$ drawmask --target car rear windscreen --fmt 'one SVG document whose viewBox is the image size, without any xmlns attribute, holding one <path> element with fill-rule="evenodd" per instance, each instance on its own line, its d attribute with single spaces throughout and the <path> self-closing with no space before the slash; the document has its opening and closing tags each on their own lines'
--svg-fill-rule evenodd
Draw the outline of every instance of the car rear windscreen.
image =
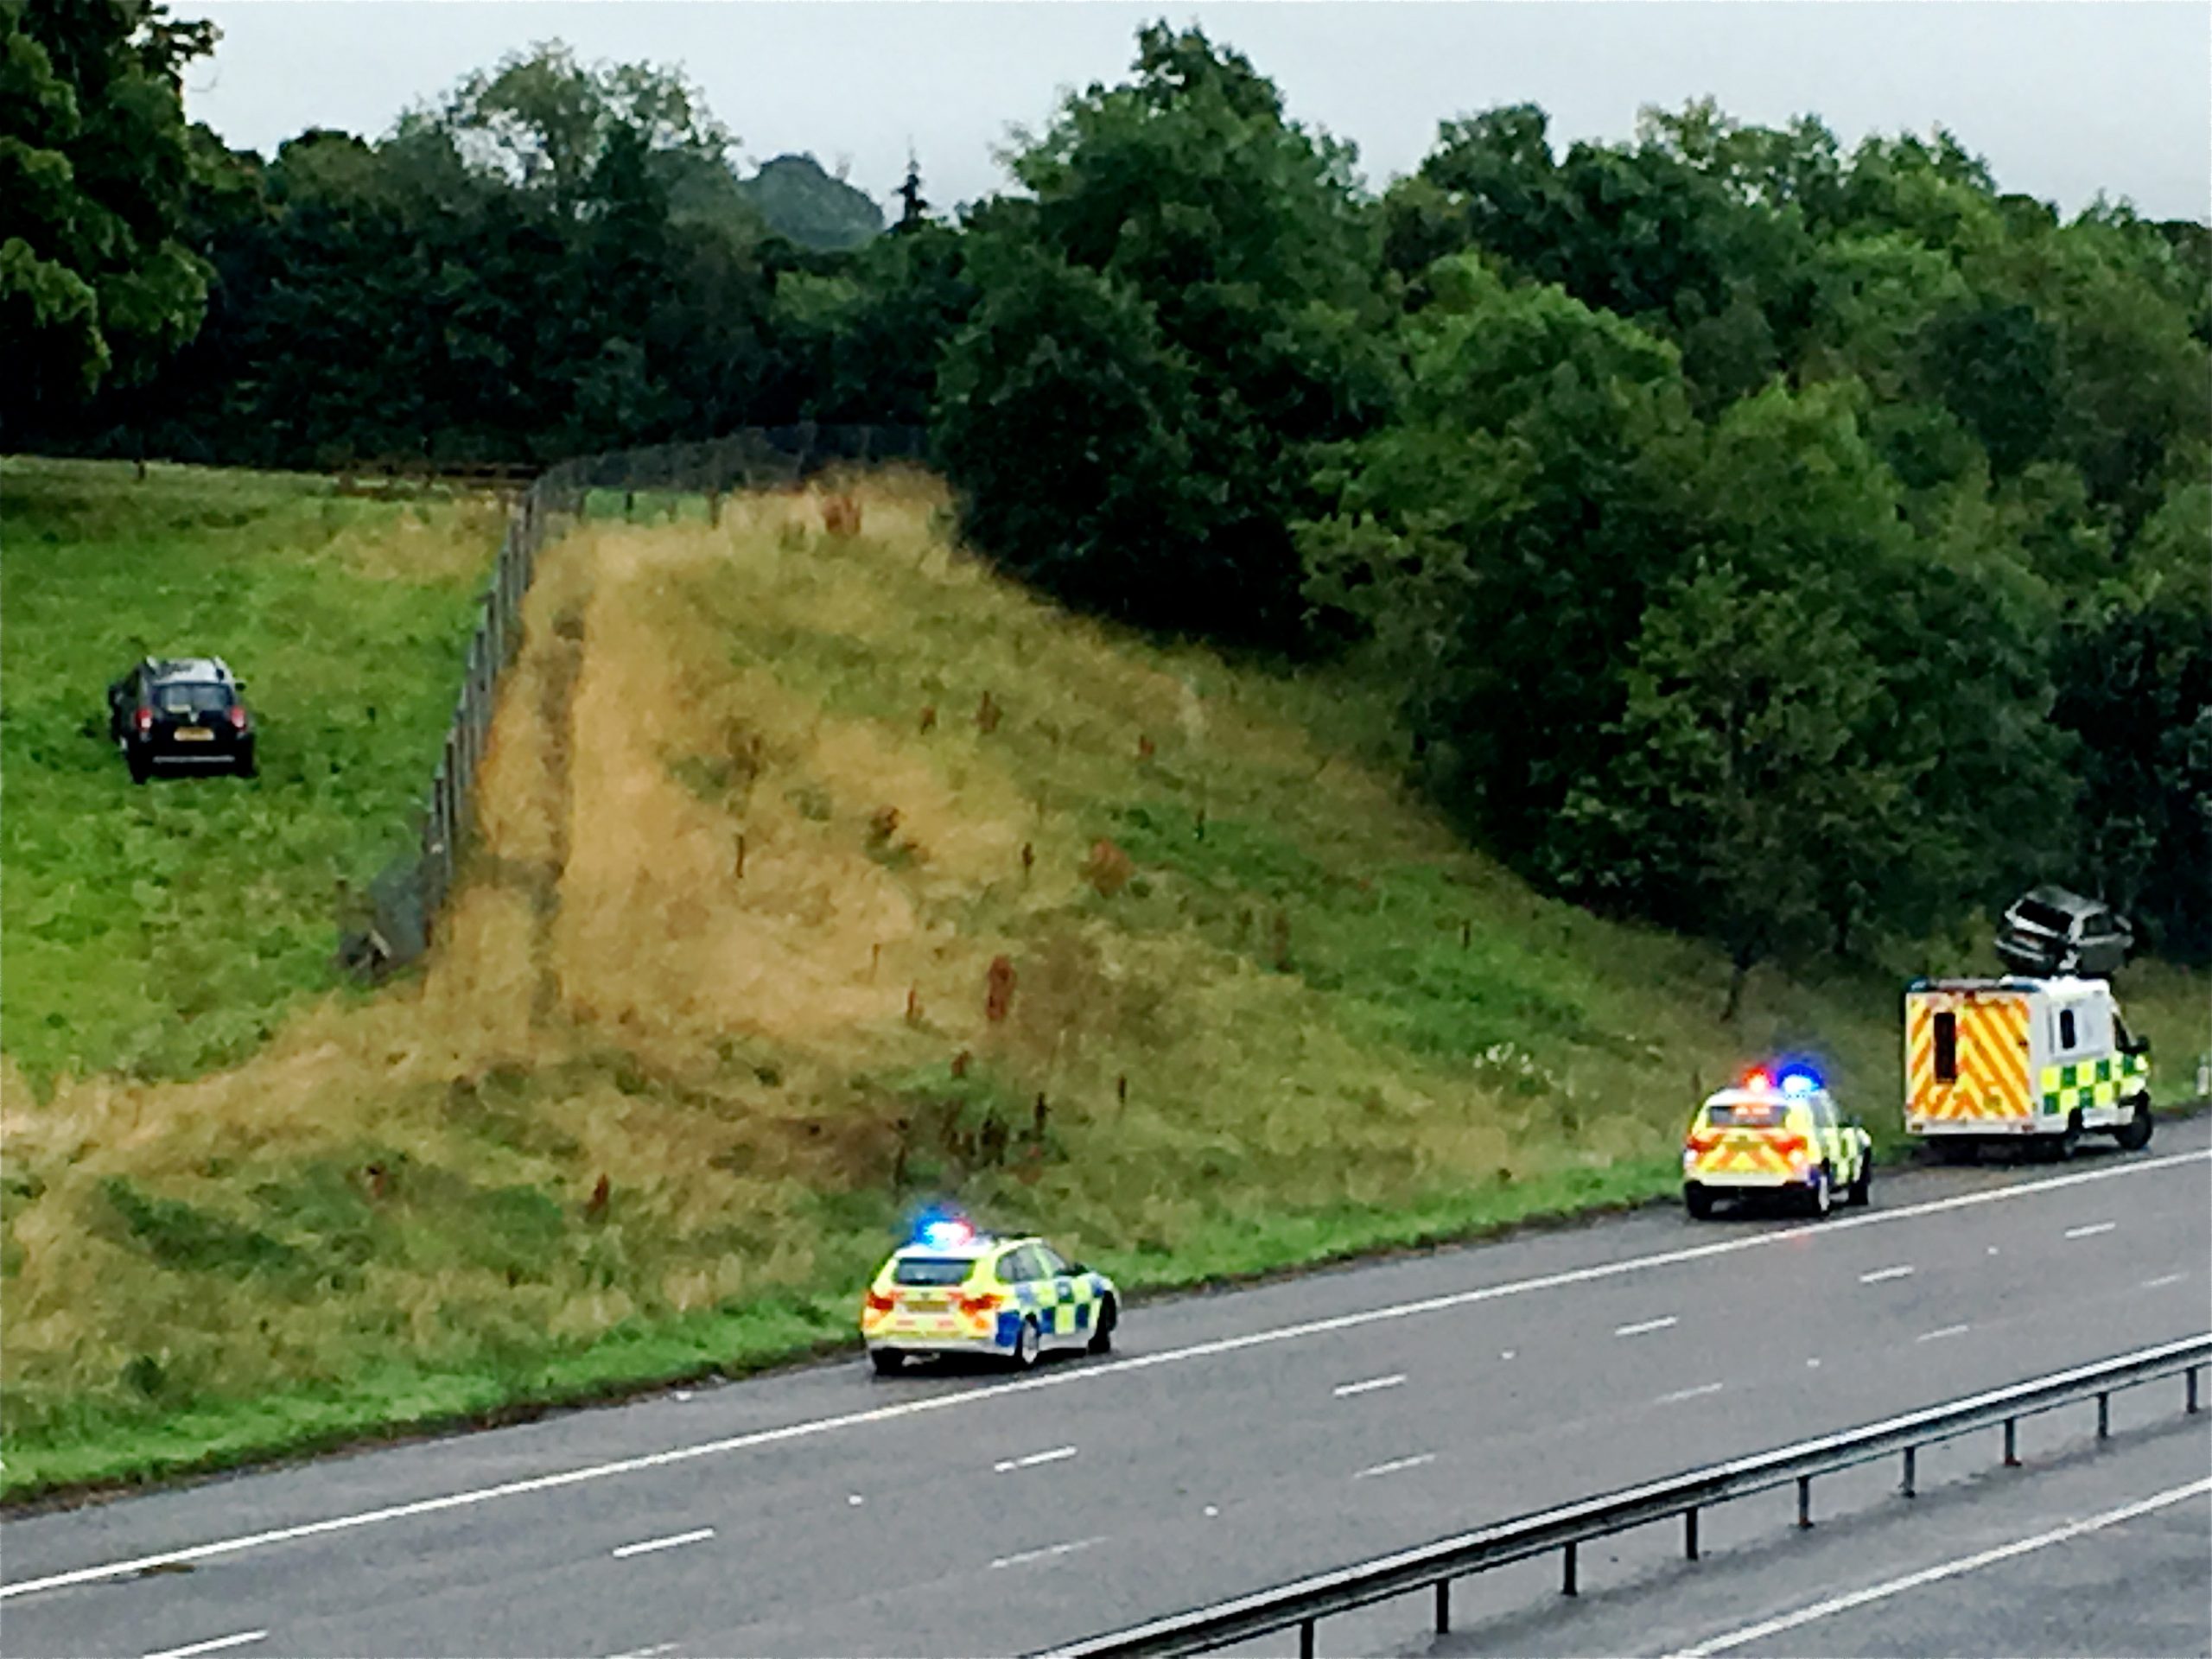
<svg viewBox="0 0 2212 1659">
<path fill-rule="evenodd" d="M 895 1283 L 909 1286 L 948 1286 L 961 1283 L 966 1279 L 975 1265 L 973 1261 L 963 1259 L 905 1257 L 895 1262 L 893 1274 Z"/>
<path fill-rule="evenodd" d="M 1786 1109 L 1782 1103 L 1743 1103 L 1735 1104 L 1716 1103 L 1707 1107 L 1707 1120 L 1709 1126 L 1718 1128 L 1768 1128 L 1781 1127 L 1785 1121 Z"/>
<path fill-rule="evenodd" d="M 214 683 L 181 682 L 162 685 L 156 691 L 156 705 L 164 712 L 176 714 L 193 712 L 219 712 L 230 707 L 231 699 L 228 687 Z"/>
<path fill-rule="evenodd" d="M 2020 921 L 2031 925 L 2063 934 L 2066 933 L 2072 925 L 2073 918 L 2064 912 L 2032 899 L 2022 899 L 2014 906 L 2012 914 Z"/>
</svg>

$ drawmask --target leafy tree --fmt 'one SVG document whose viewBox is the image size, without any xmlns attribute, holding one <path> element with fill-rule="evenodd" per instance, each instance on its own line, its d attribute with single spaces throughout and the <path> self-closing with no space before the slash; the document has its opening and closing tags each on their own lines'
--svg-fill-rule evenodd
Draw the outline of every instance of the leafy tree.
<svg viewBox="0 0 2212 1659">
<path fill-rule="evenodd" d="M 194 156 L 179 94 L 182 67 L 213 48 L 213 25 L 175 21 L 153 0 L 82 0 L 66 5 L 0 0 L 0 336 L 9 342 L 8 401 L 1 414 L 14 426 L 35 410 L 79 402 L 105 383 L 138 383 L 194 334 L 206 306 L 207 268 L 182 239 Z"/>
<path fill-rule="evenodd" d="M 1112 612 L 1149 624 L 1281 645 L 1295 641 L 1302 626 L 1299 562 L 1288 526 L 1305 496 L 1313 446 L 1352 435 L 1385 410 L 1392 387 L 1375 321 L 1373 225 L 1353 198 L 1350 150 L 1287 121 L 1276 90 L 1238 54 L 1214 47 L 1200 32 L 1143 29 L 1133 79 L 1071 97 L 1051 128 L 1011 160 L 1031 201 L 980 216 L 970 238 L 1021 239 L 1042 258 L 1105 278 L 1103 290 L 1046 281 L 1035 258 L 974 261 L 985 302 L 952 351 L 968 408 L 942 404 L 938 421 L 958 439 L 945 450 L 971 535 L 1009 567 L 1043 574 L 1055 591 L 1090 602 L 1110 592 Z M 1159 564 L 1141 571 L 1106 550 L 1095 491 L 1060 502 L 1051 491 L 1066 464 L 995 376 L 1037 372 L 1031 340 L 990 337 L 1008 319 L 1033 315 L 1031 302 L 992 304 L 988 271 L 1060 294 L 1104 292 L 1136 311 L 1110 337 L 1143 344 L 1140 358 L 1110 372 L 1121 385 L 1185 386 L 1158 411 L 1175 423 L 1156 446 L 1192 456 L 1200 474 L 1175 490 L 1184 536 L 1141 537 Z M 1098 453 L 1134 442 L 1122 424 L 1128 402 L 1106 397 L 1093 431 L 1056 426 L 1054 441 Z M 1082 570 L 1094 556 L 1108 559 L 1115 581 Z M 963 459 L 989 453 L 992 464 L 976 470 Z"/>
</svg>

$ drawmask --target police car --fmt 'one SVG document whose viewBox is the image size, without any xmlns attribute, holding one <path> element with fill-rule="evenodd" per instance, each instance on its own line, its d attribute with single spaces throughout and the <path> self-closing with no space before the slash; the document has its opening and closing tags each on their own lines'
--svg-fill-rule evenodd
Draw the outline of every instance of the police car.
<svg viewBox="0 0 2212 1659">
<path fill-rule="evenodd" d="M 1101 1355 L 1109 1351 L 1119 1313 L 1116 1290 L 1107 1276 L 1066 1261 L 1038 1236 L 998 1238 L 981 1232 L 964 1217 L 930 1216 L 918 1224 L 912 1241 L 891 1255 L 866 1293 L 861 1310 L 861 1331 L 875 1370 L 889 1375 L 912 1360 L 954 1355 L 983 1355 L 1005 1359 L 1019 1370 L 1029 1370 L 1050 1350 L 1078 1350 Z"/>
<path fill-rule="evenodd" d="M 1752 1071 L 1740 1085 L 1716 1091 L 1700 1106 L 1687 1133 L 1682 1156 L 1684 1204 L 1691 1217 L 1706 1218 L 1722 1198 L 1795 1198 L 1815 1216 L 1827 1216 L 1839 1200 L 1859 1206 L 1869 1202 L 1872 1167 L 1871 1137 L 1854 1117 L 1842 1116 L 1818 1076 L 1805 1067 L 1790 1067 L 1776 1078 L 1764 1071 Z"/>
</svg>

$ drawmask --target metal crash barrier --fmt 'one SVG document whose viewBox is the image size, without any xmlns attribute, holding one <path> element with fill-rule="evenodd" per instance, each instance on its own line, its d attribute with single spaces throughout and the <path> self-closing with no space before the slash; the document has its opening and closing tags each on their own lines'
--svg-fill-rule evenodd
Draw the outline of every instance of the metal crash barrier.
<svg viewBox="0 0 2212 1659">
<path fill-rule="evenodd" d="M 1317 1621 L 1395 1597 L 1433 1589 L 1436 1631 L 1449 1631 L 1452 1581 L 1556 1550 L 1562 1555 L 1562 1593 L 1576 1594 L 1578 1546 L 1657 1522 L 1681 1517 L 1688 1559 L 1698 1559 L 1698 1517 L 1702 1508 L 1795 1484 L 1799 1527 L 1812 1526 L 1812 1488 L 1815 1478 L 1894 1455 L 1903 1457 L 1901 1494 L 1914 1496 L 1917 1450 L 1984 1429 L 2002 1428 L 2005 1465 L 2018 1465 L 2016 1427 L 2020 1419 L 2094 1399 L 2099 1439 L 2109 1436 L 2109 1397 L 2119 1390 L 2180 1375 L 2185 1379 L 2185 1411 L 2200 1410 L 2200 1372 L 2212 1366 L 2212 1333 L 2141 1351 L 1901 1416 L 1506 1522 L 1404 1552 L 1050 1650 L 1039 1659 L 1136 1659 L 1140 1656 L 1193 1655 L 1296 1627 L 1301 1659 L 1313 1659 Z"/>
</svg>

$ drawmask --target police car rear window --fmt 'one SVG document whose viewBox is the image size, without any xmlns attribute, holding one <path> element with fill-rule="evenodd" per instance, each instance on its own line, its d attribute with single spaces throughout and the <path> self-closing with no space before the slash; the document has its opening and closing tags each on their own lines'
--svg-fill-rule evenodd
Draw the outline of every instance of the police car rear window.
<svg viewBox="0 0 2212 1659">
<path fill-rule="evenodd" d="M 910 1286 L 948 1286 L 961 1283 L 967 1278 L 974 1265 L 972 1260 L 952 1258 L 904 1257 L 895 1262 L 893 1274 L 895 1283 Z"/>
<path fill-rule="evenodd" d="M 1707 1123 L 1713 1127 L 1779 1128 L 1784 1122 L 1786 1109 L 1780 1103 L 1744 1103 L 1736 1104 L 1715 1103 L 1707 1108 Z"/>
</svg>

